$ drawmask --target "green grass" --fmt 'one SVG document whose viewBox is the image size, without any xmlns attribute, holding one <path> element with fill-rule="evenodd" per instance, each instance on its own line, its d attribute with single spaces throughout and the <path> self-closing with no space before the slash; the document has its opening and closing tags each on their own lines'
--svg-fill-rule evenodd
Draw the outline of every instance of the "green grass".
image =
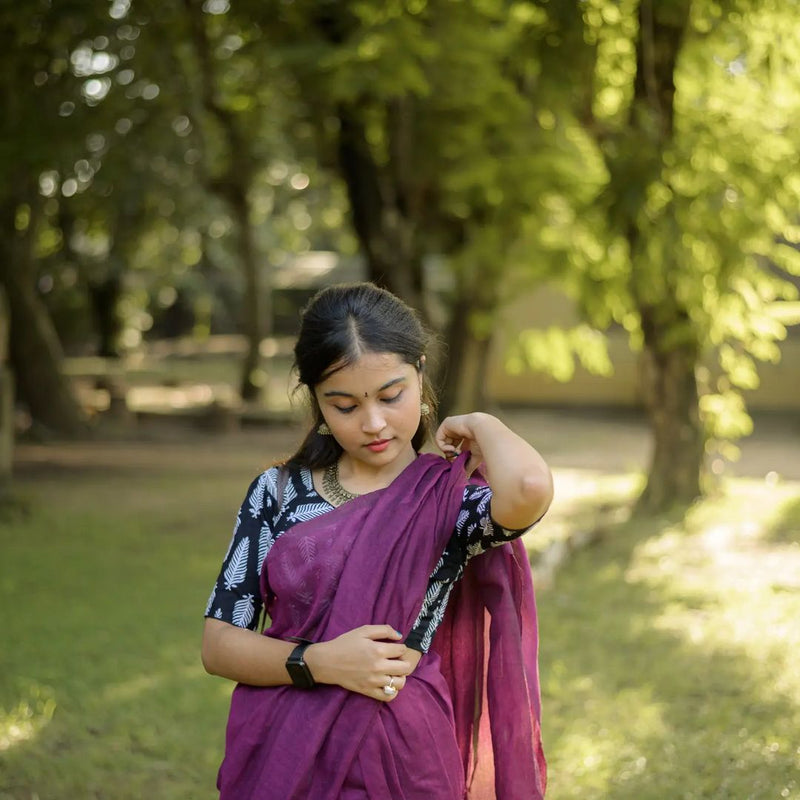
<svg viewBox="0 0 800 800">
<path fill-rule="evenodd" d="M 773 487 L 761 482 L 736 481 L 724 495 L 697 505 L 683 523 L 666 520 L 633 520 L 615 530 L 598 545 L 578 554 L 558 577 L 555 589 L 540 596 L 544 732 L 551 773 L 549 799 L 598 798 L 621 800 L 800 798 L 800 541 L 798 486 Z"/>
<path fill-rule="evenodd" d="M 221 753 L 230 685 L 203 673 L 198 654 L 203 609 L 227 542 L 235 512 L 249 480 L 265 462 L 248 433 L 231 445 L 209 438 L 130 450 L 121 444 L 94 445 L 68 467 L 28 468 L 17 481 L 33 507 L 30 515 L 0 523 L 2 642 L 0 649 L 0 800 L 65 800 L 73 798 L 191 800 L 215 797 L 214 780 Z M 631 800 L 800 798 L 800 536 L 800 489 L 799 485 L 738 481 L 723 495 L 695 507 L 683 524 L 668 520 L 633 521 L 607 529 L 600 541 L 577 555 L 557 576 L 554 588 L 539 595 L 545 743 L 550 763 L 550 800 L 585 798 Z M 570 492 L 582 510 L 594 490 L 598 501 L 623 498 L 636 479 L 623 477 L 612 485 L 594 475 L 588 488 L 571 483 Z"/>
<path fill-rule="evenodd" d="M 254 471 L 243 468 L 239 473 L 210 476 L 148 472 L 103 476 L 91 473 L 38 481 L 26 490 L 36 509 L 30 517 L 0 528 L 0 550 L 3 554 L 0 602 L 3 612 L 0 669 L 0 798 L 18 800 L 84 798 L 133 799 L 211 798 L 222 745 L 229 685 L 204 673 L 199 658 L 202 612 L 229 535 L 235 510 Z"/>
</svg>

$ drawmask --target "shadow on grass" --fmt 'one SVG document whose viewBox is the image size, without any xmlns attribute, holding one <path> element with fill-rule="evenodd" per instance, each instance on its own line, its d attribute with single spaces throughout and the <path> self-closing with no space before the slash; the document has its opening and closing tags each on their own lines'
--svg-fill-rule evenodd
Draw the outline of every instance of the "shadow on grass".
<svg viewBox="0 0 800 800">
<path fill-rule="evenodd" d="M 659 558 L 642 571 L 641 546 L 662 536 L 681 536 L 663 522 L 637 518 L 616 528 L 597 546 L 579 553 L 559 577 L 556 590 L 540 597 L 544 731 L 551 772 L 549 799 L 662 800 L 669 798 L 735 800 L 800 797 L 796 778 L 798 767 L 796 732 L 800 724 L 800 700 L 781 678 L 782 662 L 767 656 L 755 660 L 743 645 L 721 630 L 728 621 L 723 601 L 704 591 L 679 591 L 659 574 Z"/>
</svg>

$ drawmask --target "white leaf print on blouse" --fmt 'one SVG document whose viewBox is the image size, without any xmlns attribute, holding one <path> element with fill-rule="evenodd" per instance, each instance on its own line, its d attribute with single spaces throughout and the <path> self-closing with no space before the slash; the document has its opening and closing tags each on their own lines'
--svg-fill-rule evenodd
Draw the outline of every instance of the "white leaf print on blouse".
<svg viewBox="0 0 800 800">
<path fill-rule="evenodd" d="M 301 504 L 285 517 L 292 522 L 307 521 L 319 516 L 330 509 L 330 504 L 324 503 Z"/>
<path fill-rule="evenodd" d="M 288 481 L 284 490 L 283 497 L 279 499 L 280 507 L 282 508 L 294 501 L 297 497 L 297 491 L 291 481 Z"/>
<path fill-rule="evenodd" d="M 269 473 L 265 472 L 260 477 L 250 496 L 249 502 L 251 515 L 254 519 L 258 517 L 263 507 L 265 489 Z"/>
<path fill-rule="evenodd" d="M 271 468 L 264 473 L 265 479 L 265 484 L 267 492 L 273 496 L 271 497 L 277 497 L 277 489 L 276 476 L 278 472 L 278 468 Z"/>
<path fill-rule="evenodd" d="M 262 570 L 264 561 L 268 551 L 274 542 L 274 538 L 272 530 L 268 524 L 263 524 L 259 535 L 258 556 L 258 574 L 260 575 Z"/>
<path fill-rule="evenodd" d="M 233 624 L 240 627 L 248 627 L 254 617 L 253 594 L 248 594 L 237 600 L 234 605 L 232 617 Z"/>
<path fill-rule="evenodd" d="M 249 537 L 245 536 L 239 543 L 233 553 L 224 572 L 225 589 L 229 590 L 241 583 L 245 576 L 247 565 L 247 559 L 250 541 Z"/>
<path fill-rule="evenodd" d="M 482 497 L 477 506 L 477 510 L 478 514 L 484 514 L 492 497 L 492 493 L 489 487 L 481 487 L 474 495 Z"/>
</svg>

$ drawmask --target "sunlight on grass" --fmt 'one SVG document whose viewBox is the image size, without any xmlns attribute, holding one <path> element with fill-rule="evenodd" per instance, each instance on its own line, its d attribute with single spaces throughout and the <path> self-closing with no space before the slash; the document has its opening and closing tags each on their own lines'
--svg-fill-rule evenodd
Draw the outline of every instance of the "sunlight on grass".
<svg viewBox="0 0 800 800">
<path fill-rule="evenodd" d="M 564 541 L 577 532 L 591 531 L 599 525 L 605 524 L 612 518 L 619 522 L 617 511 L 626 511 L 643 486 L 643 476 L 636 473 L 610 474 L 590 469 L 572 469 L 560 468 L 553 470 L 555 492 L 554 499 L 543 524 L 536 527 L 525 539 L 526 548 L 533 560 L 555 543 Z"/>
<path fill-rule="evenodd" d="M 20 700 L 16 706 L 9 711 L 0 709 L 0 752 L 8 750 L 22 742 L 29 742 L 35 739 L 39 732 L 51 722 L 56 708 L 54 693 L 46 687 L 31 684 L 24 692 L 24 698 Z"/>
<path fill-rule="evenodd" d="M 727 484 L 724 492 L 693 507 L 683 522 L 633 519 L 604 538 L 600 546 L 577 554 L 558 579 L 558 590 L 540 594 L 545 737 L 551 777 L 548 799 L 657 800 L 674 797 L 708 800 L 770 800 L 774 798 L 800 799 L 800 670 L 797 657 L 800 640 L 800 527 L 790 537 L 800 485 L 738 480 Z"/>
<path fill-rule="evenodd" d="M 624 782 L 640 774 L 646 769 L 648 757 L 636 742 L 647 735 L 667 735 L 670 726 L 664 718 L 665 707 L 654 697 L 651 689 L 644 687 L 620 691 L 615 697 L 615 707 L 612 715 L 594 699 L 598 689 L 590 683 L 582 687 L 573 685 L 570 690 L 583 699 L 584 717 L 564 738 L 559 744 L 571 754 L 571 774 L 579 781 L 583 795 L 592 792 L 598 797 L 605 797 L 610 787 L 615 781 Z"/>
<path fill-rule="evenodd" d="M 642 488 L 642 476 L 634 473 L 611 474 L 591 469 L 573 469 L 560 468 L 554 469 L 555 497 L 552 509 L 567 508 L 588 500 L 595 506 L 630 500 L 636 491 Z"/>
</svg>

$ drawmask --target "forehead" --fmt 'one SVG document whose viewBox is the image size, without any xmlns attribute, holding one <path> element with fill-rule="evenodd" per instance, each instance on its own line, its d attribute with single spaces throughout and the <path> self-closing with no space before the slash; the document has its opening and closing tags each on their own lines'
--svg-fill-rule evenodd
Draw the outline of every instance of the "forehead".
<svg viewBox="0 0 800 800">
<path fill-rule="evenodd" d="M 318 392 L 335 390 L 354 394 L 375 391 L 386 383 L 402 377 L 406 377 L 414 371 L 413 367 L 401 359 L 397 354 L 389 353 L 364 353 L 354 362 L 337 370 L 315 387 Z"/>
</svg>

